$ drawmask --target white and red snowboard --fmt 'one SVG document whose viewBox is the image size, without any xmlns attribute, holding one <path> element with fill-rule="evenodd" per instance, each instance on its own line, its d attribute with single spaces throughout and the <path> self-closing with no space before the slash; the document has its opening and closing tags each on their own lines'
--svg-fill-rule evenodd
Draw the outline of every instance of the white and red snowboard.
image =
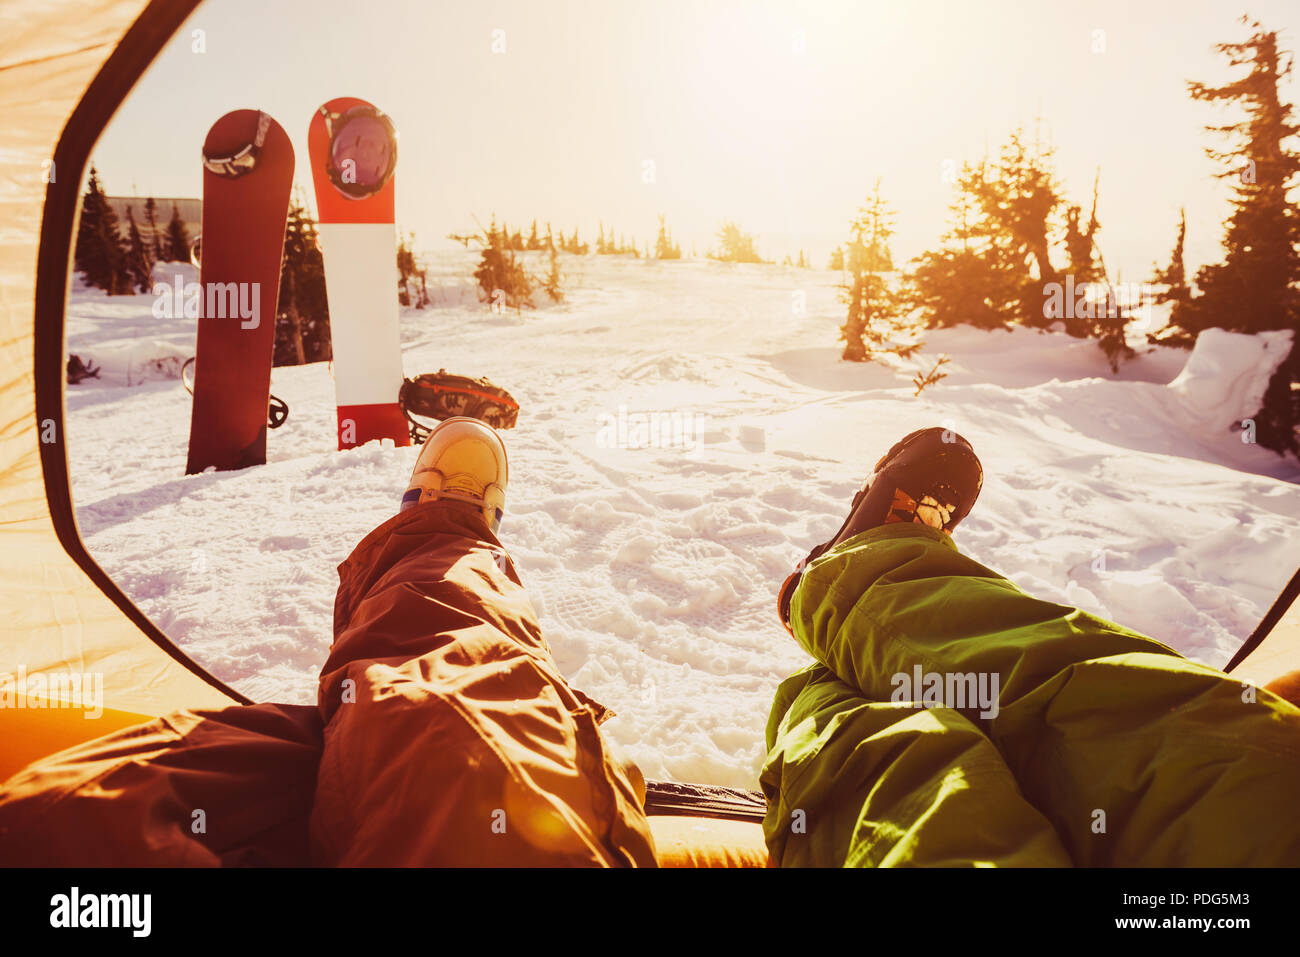
<svg viewBox="0 0 1300 957">
<path fill-rule="evenodd" d="M 329 309 L 340 451 L 376 439 L 392 439 L 396 445 L 410 445 L 408 426 L 397 397 L 404 381 L 396 290 L 396 235 L 394 205 L 394 173 L 396 162 L 396 133 L 389 118 L 362 99 L 343 97 L 327 101 L 313 116 L 308 132 L 308 145 L 314 182 Z"/>
</svg>

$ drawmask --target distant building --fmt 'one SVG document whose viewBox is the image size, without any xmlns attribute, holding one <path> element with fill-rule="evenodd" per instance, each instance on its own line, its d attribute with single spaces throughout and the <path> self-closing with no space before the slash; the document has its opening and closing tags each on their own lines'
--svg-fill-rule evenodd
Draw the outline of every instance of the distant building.
<svg viewBox="0 0 1300 957">
<path fill-rule="evenodd" d="M 198 199 L 184 198 L 155 197 L 157 225 L 160 239 L 165 238 L 167 226 L 171 219 L 173 206 L 177 207 L 191 239 L 198 237 L 201 227 L 202 202 Z M 146 244 L 151 240 L 145 212 L 146 197 L 123 197 L 107 196 L 107 201 L 117 215 L 121 234 L 124 239 L 128 236 L 129 225 L 126 211 L 131 210 L 142 238 Z"/>
</svg>

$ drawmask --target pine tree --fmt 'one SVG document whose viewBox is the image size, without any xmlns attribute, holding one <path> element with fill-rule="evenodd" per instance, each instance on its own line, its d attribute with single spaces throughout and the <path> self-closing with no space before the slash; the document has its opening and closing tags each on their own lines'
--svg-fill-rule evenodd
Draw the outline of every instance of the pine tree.
<svg viewBox="0 0 1300 957">
<path fill-rule="evenodd" d="M 904 294 L 911 307 L 917 310 L 927 328 L 939 328 L 967 324 L 986 329 L 1006 328 L 1014 319 L 1021 304 L 1023 287 L 1028 278 L 1024 257 L 1017 257 L 981 219 L 978 198 L 963 188 L 960 180 L 950 209 L 950 226 L 941 238 L 941 248 L 918 256 L 903 281 Z"/>
<path fill-rule="evenodd" d="M 1256 427 L 1256 442 L 1281 454 L 1289 452 L 1300 460 L 1300 375 L 1300 347 L 1295 340 L 1300 338 L 1300 331 L 1296 331 L 1291 350 L 1271 378 L 1265 392 L 1263 406 L 1253 416 Z"/>
<path fill-rule="evenodd" d="M 1156 292 L 1156 303 L 1173 302 L 1178 303 L 1188 299 L 1190 292 L 1187 283 L 1184 261 L 1184 253 L 1186 234 L 1186 222 L 1185 209 L 1180 209 L 1180 220 L 1176 242 L 1171 253 L 1169 264 L 1162 269 L 1157 266 L 1153 266 L 1152 284 L 1164 287 Z"/>
<path fill-rule="evenodd" d="M 1093 203 L 1087 226 L 1080 226 L 1081 207 L 1068 204 L 1064 243 L 1076 297 L 1061 317 L 1067 333 L 1080 338 L 1096 338 L 1113 371 L 1117 371 L 1120 359 L 1131 357 L 1133 353 L 1125 338 L 1125 328 L 1131 318 L 1118 302 L 1104 270 L 1095 236 L 1100 227 L 1097 215 L 1099 192 L 1099 172 L 1094 181 Z M 1096 295 L 1093 286 L 1105 291 L 1104 297 Z"/>
<path fill-rule="evenodd" d="M 82 200 L 77 234 L 74 250 L 74 261 L 75 269 L 82 274 L 86 282 L 91 285 L 98 285 L 91 279 L 92 275 L 99 275 L 102 270 L 100 262 L 101 250 L 97 241 L 99 233 L 99 221 L 104 203 L 104 197 L 95 166 L 91 165 L 87 188 Z"/>
<path fill-rule="evenodd" d="M 286 261 L 283 266 L 279 293 L 283 308 L 282 317 L 278 312 L 273 355 L 273 366 L 299 365 L 306 364 L 306 351 L 303 339 L 303 323 L 301 314 L 297 306 L 297 284 L 295 274 Z"/>
<path fill-rule="evenodd" d="M 152 269 L 154 261 L 148 248 L 144 242 L 134 217 L 133 211 L 129 205 L 127 209 L 128 231 L 128 241 L 126 253 L 126 270 L 132 287 L 142 293 L 148 293 L 152 287 Z"/>
<path fill-rule="evenodd" d="M 844 251 L 842 246 L 836 246 L 832 252 L 827 266 L 828 270 L 841 271 L 845 268 L 844 257 Z"/>
<path fill-rule="evenodd" d="M 1293 59 L 1279 49 L 1277 32 L 1265 30 L 1260 23 L 1242 17 L 1240 22 L 1253 32 L 1244 42 L 1217 45 L 1233 67 L 1248 66 L 1250 70 L 1241 78 L 1217 88 L 1189 82 L 1190 97 L 1203 102 L 1236 105 L 1246 113 L 1244 121 L 1206 128 L 1234 140 L 1236 148 L 1222 151 L 1207 148 L 1207 154 L 1227 167 L 1220 177 L 1234 177 L 1233 211 L 1226 224 L 1224 262 L 1203 266 L 1195 276 L 1199 295 L 1176 302 L 1169 322 L 1190 337 L 1211 326 L 1247 333 L 1281 329 L 1293 330 L 1291 350 L 1269 381 L 1261 409 L 1253 416 L 1258 444 L 1300 458 L 1300 296 L 1300 210 L 1287 199 L 1300 165 L 1300 155 L 1283 146 L 1300 128 L 1293 120 L 1291 105 L 1281 101 L 1280 88 L 1292 71 Z"/>
<path fill-rule="evenodd" d="M 527 249 L 534 251 L 542 249 L 538 233 L 537 221 L 533 219 L 530 232 L 527 242 Z"/>
<path fill-rule="evenodd" d="M 893 233 L 894 215 L 888 203 L 882 198 L 878 180 L 874 191 L 851 224 L 851 239 L 847 245 L 848 275 L 841 287 L 841 297 L 848 307 L 846 320 L 840 331 L 840 338 L 846 343 L 841 358 L 852 361 L 869 361 L 877 354 L 892 353 L 905 358 L 920 348 L 920 342 L 896 343 L 896 338 L 916 331 L 906 318 L 905 306 L 889 285 L 883 273 L 893 270 L 888 243 Z"/>
<path fill-rule="evenodd" d="M 727 220 L 722 223 L 718 233 L 719 249 L 711 257 L 722 261 L 738 263 L 763 263 L 764 261 L 758 253 L 752 236 L 746 233 L 734 222 Z"/>
<path fill-rule="evenodd" d="M 1093 236 L 1098 227 L 1095 202 L 1091 218 L 1087 227 L 1080 227 L 1081 206 L 1075 205 L 1068 206 L 1064 243 L 1070 272 L 1073 276 L 1076 284 L 1094 282 L 1101 278 L 1097 265 Z"/>
<path fill-rule="evenodd" d="M 1044 328 L 1059 320 L 1050 309 L 1049 291 L 1064 278 L 1052 261 L 1050 236 L 1062 197 L 1051 166 L 1051 149 L 1028 145 L 1023 131 L 1015 130 L 996 158 L 965 164 L 958 176 L 949 224 L 941 249 L 918 256 L 904 282 L 907 296 L 931 328 L 966 323 L 983 328 L 1001 328 L 1013 322 Z M 1091 240 L 1077 224 L 1076 255 L 1081 255 Z"/>
<path fill-rule="evenodd" d="M 680 258 L 680 249 L 675 256 L 671 235 L 666 226 L 666 216 L 662 214 L 659 217 L 659 229 L 655 249 L 655 257 L 660 260 Z"/>
<path fill-rule="evenodd" d="M 1177 303 L 1170 322 L 1192 336 L 1210 325 L 1241 332 L 1300 328 L 1300 297 L 1295 289 L 1300 280 L 1300 213 L 1287 197 L 1300 166 L 1300 154 L 1285 148 L 1286 141 L 1300 130 L 1292 117 L 1291 106 L 1280 99 L 1280 88 L 1293 69 L 1291 58 L 1278 49 L 1278 34 L 1243 16 L 1240 21 L 1254 32 L 1246 41 L 1216 45 L 1232 67 L 1250 66 L 1247 75 L 1217 88 L 1191 81 L 1188 92 L 1195 101 L 1236 105 L 1247 115 L 1243 121 L 1206 128 L 1235 142 L 1235 150 L 1206 149 L 1208 155 L 1226 166 L 1220 177 L 1234 179 L 1233 211 L 1226 224 L 1224 262 L 1203 267 L 1195 278 L 1200 295 Z"/>
<path fill-rule="evenodd" d="M 996 159 L 983 158 L 977 163 L 964 165 L 958 177 L 948 230 L 943 236 L 941 249 L 918 256 L 904 282 L 908 298 L 932 328 L 967 323 L 984 328 L 1000 328 L 1014 321 L 1043 328 L 1058 320 L 1048 312 L 1046 296 L 1050 284 L 1057 283 L 1063 278 L 1051 260 L 1050 239 L 1055 214 L 1062 201 L 1051 165 L 1051 151 L 1036 144 L 1029 146 L 1021 129 L 1013 132 Z"/>
<path fill-rule="evenodd" d="M 398 271 L 398 301 L 400 306 L 408 307 L 412 305 L 409 284 L 415 276 L 417 272 L 414 254 L 409 245 L 406 236 L 399 235 L 399 241 L 396 253 L 396 263 Z"/>
<path fill-rule="evenodd" d="M 1075 244 L 1070 246 L 1071 236 L 1067 234 L 1067 247 L 1070 257 L 1072 271 L 1086 275 L 1088 283 L 1099 283 L 1105 289 L 1105 298 L 1093 310 L 1094 316 L 1083 324 L 1082 335 L 1096 339 L 1113 372 L 1118 371 L 1121 360 L 1133 358 L 1136 352 L 1127 344 L 1126 329 L 1133 317 L 1129 313 L 1129 304 L 1120 303 L 1114 287 L 1110 280 L 1096 236 L 1100 228 L 1098 216 L 1100 170 L 1094 181 L 1093 201 L 1088 226 L 1080 231 L 1076 225 L 1073 235 Z"/>
<path fill-rule="evenodd" d="M 506 306 L 517 310 L 524 306 L 532 307 L 532 280 L 516 257 L 511 245 L 512 238 L 504 228 L 498 230 L 493 216 L 491 227 L 482 237 L 483 247 L 479 264 L 475 271 L 474 276 L 480 287 L 480 299 L 493 307 Z"/>
<path fill-rule="evenodd" d="M 145 202 L 145 218 L 148 235 L 145 244 L 153 262 L 163 261 L 163 247 L 161 239 L 161 231 L 157 221 L 157 203 L 151 195 Z"/>
<path fill-rule="evenodd" d="M 559 267 L 557 250 L 553 244 L 549 246 L 548 257 L 549 268 L 547 274 L 541 283 L 543 289 L 553 302 L 558 304 L 563 301 L 562 282 L 562 275 Z"/>
<path fill-rule="evenodd" d="M 109 295 L 130 294 L 134 291 L 133 278 L 128 267 L 127 250 L 122 240 L 117 215 L 106 201 L 98 224 L 99 244 L 102 250 L 106 271 L 106 283 L 104 287 Z"/>
<path fill-rule="evenodd" d="M 400 236 L 396 257 L 398 272 L 398 299 L 399 305 L 422 309 L 430 303 L 427 291 L 427 268 L 416 256 L 413 248 L 415 240 L 414 232 Z"/>
<path fill-rule="evenodd" d="M 118 218 L 108 201 L 98 177 L 97 171 L 92 165 L 83 204 L 78 234 L 74 249 L 75 268 L 81 272 L 87 284 L 113 295 L 131 292 L 133 283 L 127 269 L 127 251 L 122 242 Z"/>
<path fill-rule="evenodd" d="M 1012 131 L 999 159 L 990 167 L 991 178 L 981 178 L 975 187 L 975 194 L 981 201 L 985 215 L 1006 234 L 1016 252 L 1028 255 L 1037 267 L 1037 278 L 1041 284 L 1057 280 L 1060 274 L 1051 261 L 1049 237 L 1051 218 L 1062 202 L 1059 187 L 1050 163 L 1054 151 L 1035 142 L 1032 148 L 1024 143 L 1022 130 Z"/>
<path fill-rule="evenodd" d="M 275 349 L 275 365 L 291 365 L 331 359 L 332 355 L 329 315 L 322 256 L 315 223 L 307 212 L 300 194 L 295 193 L 288 212 L 277 317 Z"/>
<path fill-rule="evenodd" d="M 173 212 L 167 228 L 166 260 L 176 262 L 189 262 L 191 242 L 188 232 L 177 205 L 173 203 Z"/>
</svg>

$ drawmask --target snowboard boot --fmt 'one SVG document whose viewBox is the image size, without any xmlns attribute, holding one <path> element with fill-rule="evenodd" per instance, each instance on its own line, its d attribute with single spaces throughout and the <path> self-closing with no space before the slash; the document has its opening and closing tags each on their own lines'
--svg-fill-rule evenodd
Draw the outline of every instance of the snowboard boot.
<svg viewBox="0 0 1300 957">
<path fill-rule="evenodd" d="M 455 416 L 442 421 L 431 431 L 422 448 L 401 504 L 401 511 L 424 502 L 447 500 L 473 505 L 480 510 L 492 532 L 497 533 L 503 514 L 508 476 L 508 464 L 505 446 L 497 432 L 481 420 L 465 416 Z"/>
<path fill-rule="evenodd" d="M 878 461 L 872 473 L 854 497 L 847 517 L 835 536 L 812 550 L 783 583 L 778 594 L 778 612 L 784 626 L 790 631 L 790 609 L 792 597 L 804 568 L 836 545 L 868 529 L 895 522 L 924 524 L 949 534 L 970 511 L 982 487 L 982 467 L 969 442 L 954 432 L 935 427 L 912 432 L 898 442 Z"/>
</svg>

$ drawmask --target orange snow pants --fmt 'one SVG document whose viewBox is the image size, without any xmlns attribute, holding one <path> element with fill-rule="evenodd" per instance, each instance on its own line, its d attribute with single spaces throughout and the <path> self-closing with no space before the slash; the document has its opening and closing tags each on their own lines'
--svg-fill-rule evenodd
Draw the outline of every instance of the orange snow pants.
<svg viewBox="0 0 1300 957">
<path fill-rule="evenodd" d="M 513 564 L 473 507 L 443 502 L 409 508 L 371 532 L 340 567 L 332 649 L 321 672 L 317 707 L 262 704 L 174 714 L 100 738 L 35 763 L 0 785 L 0 865 L 231 865 L 494 866 L 655 865 L 653 845 L 639 793 L 597 728 L 609 711 L 568 686 L 554 664 Z"/>
</svg>

